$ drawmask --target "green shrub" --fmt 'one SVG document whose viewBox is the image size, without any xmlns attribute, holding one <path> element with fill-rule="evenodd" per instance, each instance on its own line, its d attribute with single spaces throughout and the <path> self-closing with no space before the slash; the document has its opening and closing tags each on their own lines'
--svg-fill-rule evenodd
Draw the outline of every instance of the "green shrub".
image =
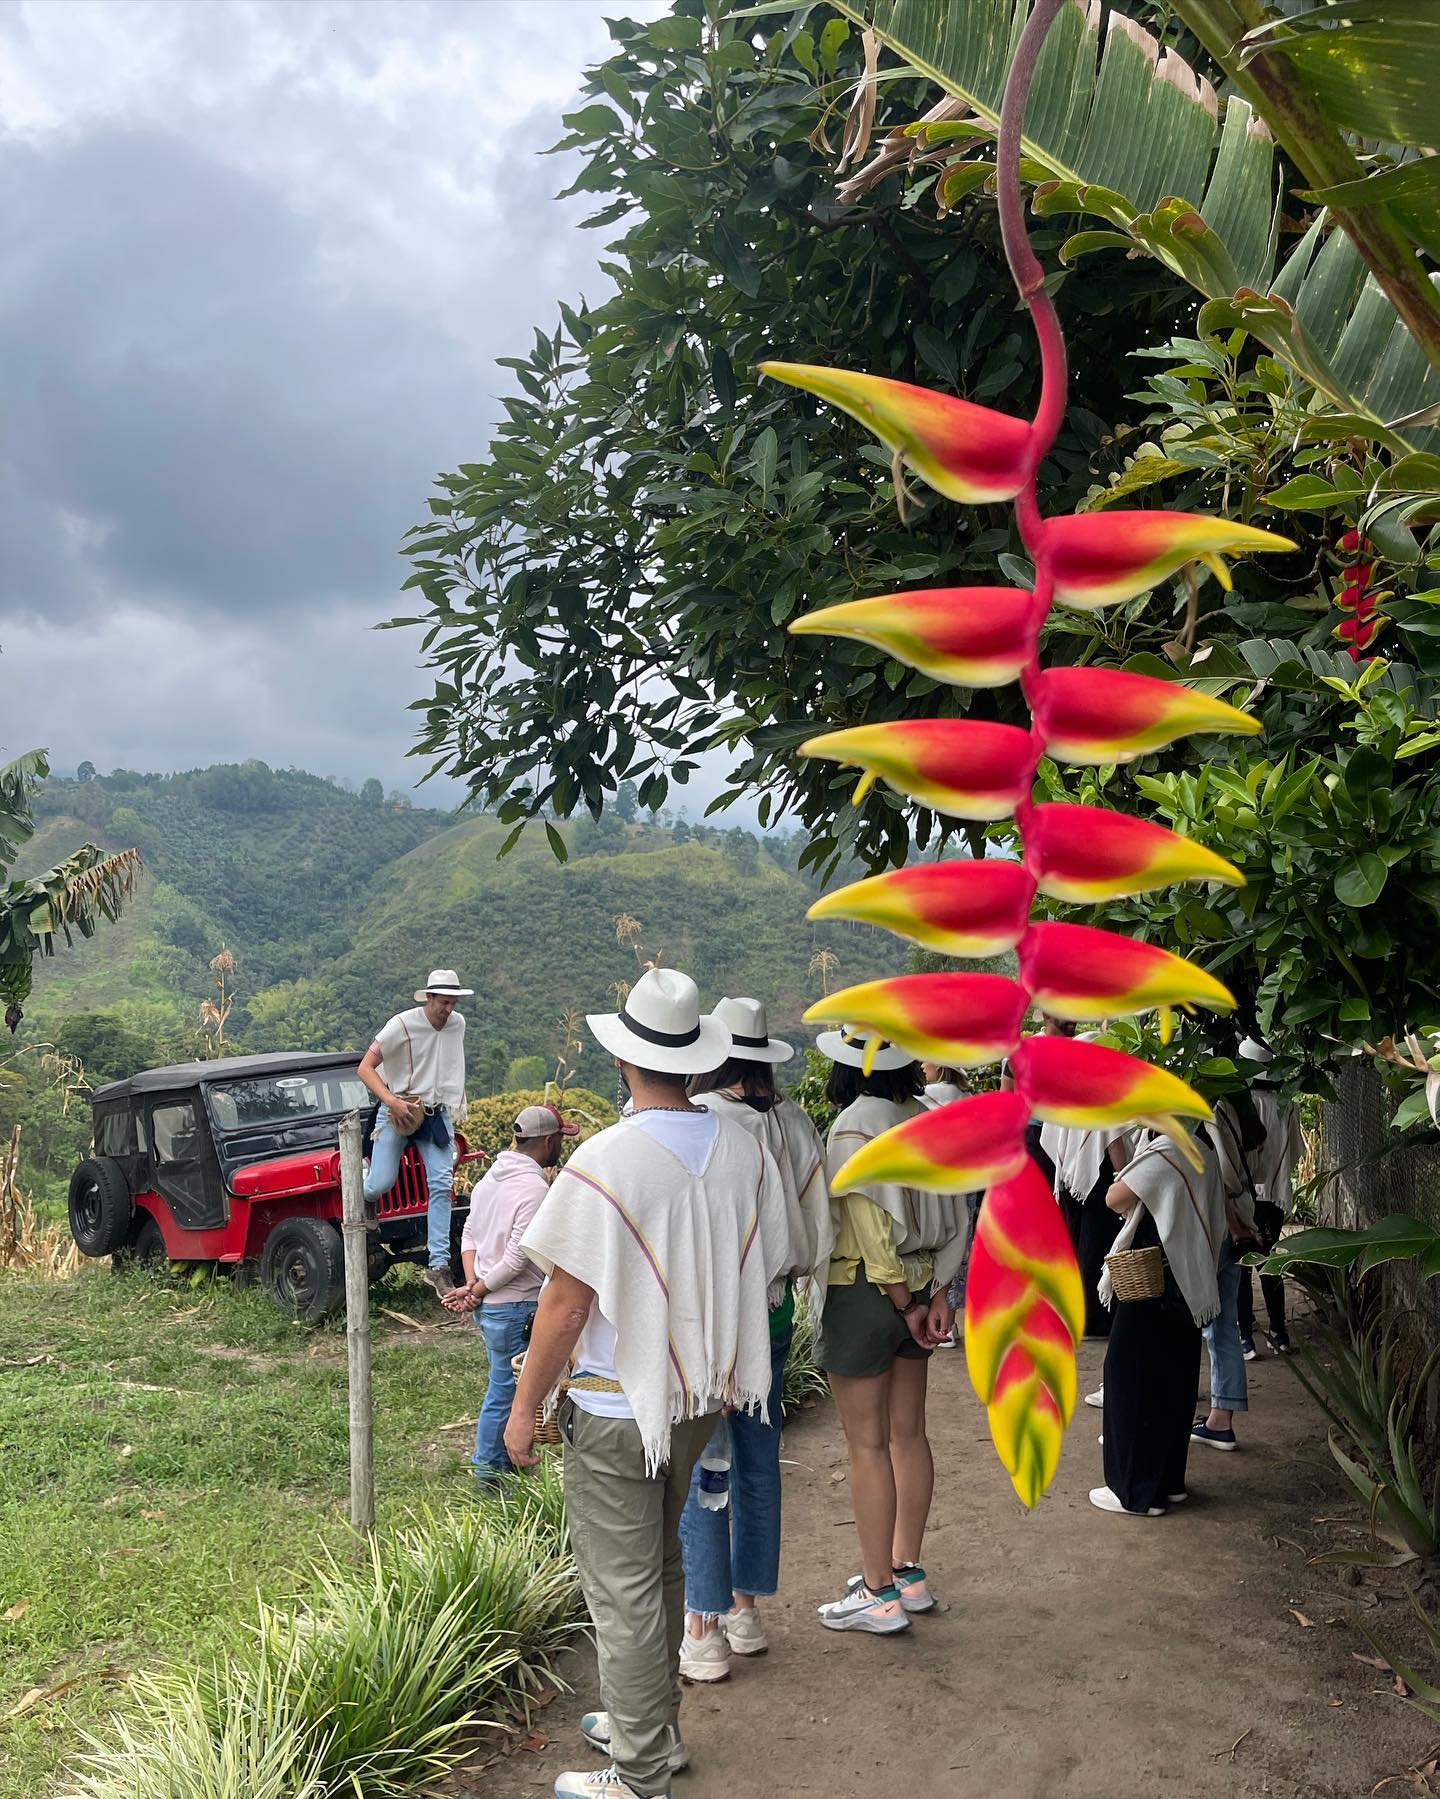
<svg viewBox="0 0 1440 1799">
<path fill-rule="evenodd" d="M 807 1114 L 822 1138 L 825 1138 L 839 1110 L 827 1097 L 826 1089 L 832 1064 L 822 1053 L 812 1047 L 804 1050 L 804 1072 L 795 1078 L 785 1081 L 785 1089 L 789 1097 L 796 1101 Z"/>
<path fill-rule="evenodd" d="M 383 1539 L 371 1538 L 367 1559 L 352 1567 L 328 1557 L 315 1567 L 305 1599 L 289 1606 L 260 1605 L 257 1623 L 235 1639 L 229 1658 L 200 1673 L 181 1667 L 146 1678 L 140 1686 L 144 1723 L 116 1721 L 112 1743 L 93 1743 L 74 1793 L 77 1799 L 339 1799 L 341 1793 L 391 1799 L 438 1780 L 470 1751 L 472 1724 L 522 1698 L 577 1628 L 582 1609 L 578 1580 L 562 1534 L 558 1473 L 546 1466 L 533 1481 L 514 1480 L 470 1511 L 421 1517 Z"/>
<path fill-rule="evenodd" d="M 552 1088 L 512 1090 L 489 1097 L 472 1100 L 459 1127 L 471 1148 L 479 1148 L 492 1156 L 512 1146 L 514 1121 L 520 1110 L 529 1105 L 558 1103 Z M 614 1103 L 584 1088 L 569 1088 L 559 1103 L 566 1120 L 581 1126 L 581 1138 L 569 1140 L 566 1148 L 615 1122 L 618 1116 Z"/>
</svg>

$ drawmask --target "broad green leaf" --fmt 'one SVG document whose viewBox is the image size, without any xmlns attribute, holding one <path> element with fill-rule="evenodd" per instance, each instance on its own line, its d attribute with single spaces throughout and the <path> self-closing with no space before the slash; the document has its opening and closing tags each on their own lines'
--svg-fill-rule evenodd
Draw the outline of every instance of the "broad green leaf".
<svg viewBox="0 0 1440 1799">
<path fill-rule="evenodd" d="M 1440 10 L 1432 0 L 1349 0 L 1348 4 L 1319 6 L 1300 16 L 1271 23 L 1246 37 L 1245 61 L 1266 50 L 1284 54 L 1305 77 L 1332 123 L 1382 143 L 1436 145 L 1440 138 L 1436 107 L 1437 84 L 1440 80 Z"/>
<path fill-rule="evenodd" d="M 1349 860 L 1336 875 L 1334 882 L 1336 897 L 1344 904 L 1353 908 L 1361 908 L 1372 904 L 1379 896 L 1385 886 L 1388 870 L 1382 858 L 1374 852 L 1364 852 Z"/>
<path fill-rule="evenodd" d="M 1421 156 L 1410 161 L 1376 171 L 1359 180 L 1303 193 L 1301 197 L 1323 205 L 1350 208 L 1382 204 L 1402 223 L 1413 238 L 1434 257 L 1440 257 L 1440 157 Z"/>
</svg>

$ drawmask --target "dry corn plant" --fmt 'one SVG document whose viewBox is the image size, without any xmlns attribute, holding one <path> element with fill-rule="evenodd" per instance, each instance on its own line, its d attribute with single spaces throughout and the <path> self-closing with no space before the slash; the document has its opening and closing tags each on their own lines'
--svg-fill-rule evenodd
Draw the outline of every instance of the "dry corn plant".
<svg viewBox="0 0 1440 1799">
<path fill-rule="evenodd" d="M 553 1094 L 557 1103 L 563 1101 L 568 1087 L 574 1081 L 584 1049 L 584 1040 L 581 1030 L 581 1016 L 577 1008 L 570 1006 L 556 1021 L 562 1040 L 557 1056 L 555 1074 L 547 1084 L 546 1093 L 547 1100 Z"/>
<path fill-rule="evenodd" d="M 21 1125 L 14 1125 L 8 1143 L 0 1151 L 0 1272 L 37 1272 L 51 1279 L 68 1278 L 79 1269 L 82 1258 L 65 1225 L 58 1221 L 39 1223 L 30 1195 L 21 1184 L 20 1167 Z"/>
<path fill-rule="evenodd" d="M 643 973 L 661 966 L 664 952 L 658 951 L 648 958 L 640 940 L 643 927 L 640 920 L 627 912 L 617 916 L 615 922 L 616 942 L 622 946 L 632 948 L 639 972 Z M 626 993 L 630 990 L 627 984 Z"/>
<path fill-rule="evenodd" d="M 235 977 L 238 965 L 234 954 L 222 945 L 221 950 L 209 963 L 217 993 L 216 1000 L 207 998 L 201 1003 L 199 1032 L 205 1043 L 205 1058 L 223 1057 L 227 1052 L 225 1029 L 235 998 Z"/>
<path fill-rule="evenodd" d="M 17 1270 L 38 1271 L 52 1278 L 66 1278 L 78 1269 L 82 1259 L 65 1225 L 58 1221 L 39 1223 L 30 1194 L 21 1182 L 20 1148 L 23 1126 L 14 1125 L 7 1145 L 0 1147 L 0 1271 Z M 48 1083 L 60 1093 L 62 1110 L 67 1116 L 71 1104 L 90 1091 L 82 1060 L 47 1043 L 24 1046 L 0 1064 L 0 1082 L 14 1081 L 13 1065 L 23 1055 L 34 1055 Z"/>
</svg>

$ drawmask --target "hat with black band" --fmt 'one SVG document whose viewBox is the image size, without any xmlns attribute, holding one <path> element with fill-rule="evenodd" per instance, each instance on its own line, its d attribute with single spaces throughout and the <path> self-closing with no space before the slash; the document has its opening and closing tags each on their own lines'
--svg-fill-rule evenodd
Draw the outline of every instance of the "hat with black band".
<svg viewBox="0 0 1440 1799">
<path fill-rule="evenodd" d="M 865 1029 L 848 1024 L 842 1024 L 839 1030 L 819 1033 L 816 1040 L 816 1048 L 831 1061 L 859 1068 L 864 1068 L 866 1045 L 870 1035 Z M 907 1051 L 882 1038 L 871 1063 L 871 1071 L 891 1071 L 910 1065 L 916 1059 Z"/>
<path fill-rule="evenodd" d="M 691 978 L 675 969 L 648 969 L 630 991 L 620 1012 L 587 1016 L 587 1026 L 600 1045 L 618 1058 L 642 1069 L 679 1074 L 704 1073 L 719 1067 L 731 1052 L 731 1033 L 721 1021 L 701 1015 L 698 989 Z"/>
<path fill-rule="evenodd" d="M 795 1054 L 793 1046 L 769 1035 L 764 1003 L 753 998 L 725 998 L 718 1002 L 709 1016 L 729 1029 L 731 1036 L 731 1056 L 736 1059 L 774 1065 L 787 1061 Z"/>
</svg>

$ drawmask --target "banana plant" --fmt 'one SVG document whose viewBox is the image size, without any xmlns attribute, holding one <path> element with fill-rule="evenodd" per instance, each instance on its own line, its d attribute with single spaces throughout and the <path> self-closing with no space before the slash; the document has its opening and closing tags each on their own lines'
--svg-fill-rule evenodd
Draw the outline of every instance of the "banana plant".
<svg viewBox="0 0 1440 1799">
<path fill-rule="evenodd" d="M 45 752 L 36 750 L 0 768 L 0 1001 L 5 1005 L 5 1023 L 12 1033 L 18 1028 L 31 989 L 34 958 L 53 955 L 57 936 L 71 944 L 75 933 L 89 938 L 101 919 L 114 920 L 133 891 L 141 868 L 139 852 L 131 848 L 114 854 L 88 843 L 47 871 L 31 879 L 5 879 L 14 856 L 34 832 L 29 795 L 49 771 Z"/>
<path fill-rule="evenodd" d="M 1177 0 L 1176 10 L 1236 85 L 1222 104 L 1208 80 L 1124 12 L 1071 0 L 1047 40 L 1021 145 L 1037 213 L 1095 219 L 1065 241 L 1061 261 L 1113 249 L 1154 256 L 1206 298 L 1202 330 L 1244 327 L 1295 370 L 1361 431 L 1399 451 L 1435 446 L 1434 409 L 1440 405 L 1440 298 L 1415 251 L 1440 239 L 1440 164 L 1415 152 L 1440 140 L 1440 11 L 1427 0 L 1346 0 L 1273 24 L 1257 0 Z M 832 0 L 835 7 L 947 95 L 931 112 L 886 140 L 868 165 L 849 176 L 840 192 L 851 199 L 900 167 L 933 181 L 941 210 L 994 179 L 993 141 L 1010 64 L 1031 0 Z M 1326 208 L 1277 269 L 1281 208 L 1274 143 L 1276 134 L 1312 183 L 1301 196 Z M 1400 146 L 1389 151 L 1354 146 L 1342 131 Z"/>
<path fill-rule="evenodd" d="M 856 802 L 879 780 L 903 797 L 966 821 L 1014 820 L 1016 860 L 949 861 L 875 876 L 819 900 L 811 915 L 860 919 L 961 957 L 1015 950 L 1017 975 L 944 972 L 862 983 L 818 1001 L 806 1019 L 843 1024 L 870 1061 L 883 1039 L 945 1063 L 976 1066 L 1007 1058 L 1014 1090 L 973 1095 L 909 1119 L 863 1146 L 836 1174 L 839 1194 L 882 1180 L 950 1193 L 986 1189 L 968 1279 L 965 1333 L 969 1375 L 988 1412 L 995 1449 L 1023 1503 L 1034 1506 L 1053 1478 L 1076 1397 L 1075 1348 L 1083 1329 L 1085 1295 L 1054 1195 L 1025 1152 L 1030 1117 L 1074 1127 L 1145 1120 L 1194 1160 L 1200 1154 L 1184 1121 L 1210 1117 L 1207 1101 L 1178 1075 L 1104 1043 L 1021 1033 L 1033 1005 L 1073 1020 L 1158 1011 L 1166 1028 L 1174 1006 L 1234 1007 L 1223 984 L 1179 958 L 1121 935 L 1031 915 L 1037 898 L 1083 903 L 1144 892 L 1176 880 L 1240 882 L 1224 859 L 1144 819 L 1034 797 L 1041 758 L 1080 767 L 1125 760 L 1190 732 L 1253 732 L 1256 722 L 1226 703 L 1167 680 L 1107 669 L 1042 669 L 1039 633 L 1053 605 L 1088 611 L 1123 602 L 1197 562 L 1228 589 L 1227 557 L 1293 549 L 1288 538 L 1223 518 L 1181 512 L 1116 510 L 1058 518 L 1042 514 L 1036 476 L 1064 421 L 1067 351 L 1043 270 L 1025 231 L 1021 179 L 1027 105 L 1052 27 L 1073 31 L 1073 0 L 1038 0 L 1016 44 L 1003 46 L 1009 71 L 998 113 L 997 188 L 1006 261 L 1037 336 L 1042 383 L 1035 417 L 1016 419 L 943 394 L 865 373 L 770 361 L 762 371 L 844 410 L 868 428 L 906 469 L 960 504 L 1010 502 L 1035 575 L 1029 589 L 935 589 L 832 606 L 792 625 L 797 634 L 832 633 L 874 641 L 939 685 L 1021 685 L 1030 727 L 941 718 L 862 724 L 812 738 L 801 751 L 859 769 Z"/>
</svg>

